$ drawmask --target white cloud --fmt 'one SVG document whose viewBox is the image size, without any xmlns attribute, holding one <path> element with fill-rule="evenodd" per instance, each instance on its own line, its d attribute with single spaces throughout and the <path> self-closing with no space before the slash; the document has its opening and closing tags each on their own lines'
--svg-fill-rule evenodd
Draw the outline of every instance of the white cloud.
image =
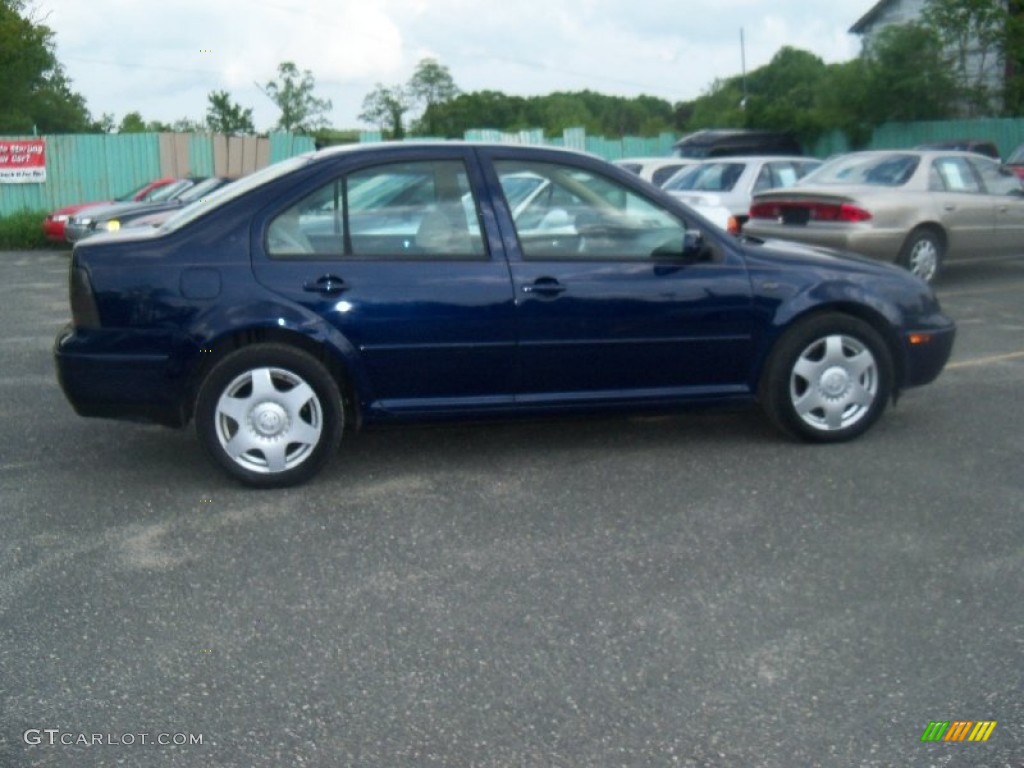
<svg viewBox="0 0 1024 768">
<path fill-rule="evenodd" d="M 37 0 L 37 11 L 56 32 L 59 57 L 93 113 L 140 111 L 146 119 L 201 118 L 205 113 L 207 92 L 228 89 L 234 100 L 254 110 L 258 128 L 270 127 L 277 111 L 255 85 L 275 77 L 278 63 L 289 60 L 314 73 L 318 96 L 334 101 L 332 120 L 338 127 L 355 127 L 363 96 L 379 81 L 388 84 L 405 83 L 419 60 L 430 55 L 447 65 L 462 90 L 489 89 L 524 95 L 583 89 L 626 95 L 648 93 L 674 101 L 695 98 L 716 79 L 740 74 L 739 28 L 745 29 L 748 71 L 764 65 L 784 44 L 809 50 L 831 63 L 857 55 L 858 42 L 845 31 L 874 4 L 869 0 L 834 0 L 826 5 L 793 0 L 583 0 L 570 5 L 538 0 L 253 0 Z"/>
</svg>

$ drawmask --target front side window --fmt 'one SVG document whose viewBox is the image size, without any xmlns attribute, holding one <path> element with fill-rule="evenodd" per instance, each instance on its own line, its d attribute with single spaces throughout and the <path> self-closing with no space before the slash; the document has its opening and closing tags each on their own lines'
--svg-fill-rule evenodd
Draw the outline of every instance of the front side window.
<svg viewBox="0 0 1024 768">
<path fill-rule="evenodd" d="M 267 253 L 276 258 L 486 258 L 475 204 L 463 163 L 456 161 L 423 161 L 383 165 L 356 171 L 320 187 L 274 217 L 267 230 Z"/>
<path fill-rule="evenodd" d="M 517 201 L 506 191 L 506 199 L 513 217 L 522 254 L 525 259 L 645 259 L 682 254 L 686 227 L 675 215 L 613 180 L 579 168 L 541 162 L 499 161 L 495 165 L 503 190 L 518 189 L 525 177 L 533 180 L 531 194 Z"/>
</svg>

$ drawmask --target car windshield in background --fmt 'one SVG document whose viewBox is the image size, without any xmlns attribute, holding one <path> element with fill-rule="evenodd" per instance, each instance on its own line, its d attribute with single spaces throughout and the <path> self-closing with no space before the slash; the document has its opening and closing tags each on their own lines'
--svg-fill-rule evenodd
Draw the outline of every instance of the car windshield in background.
<svg viewBox="0 0 1024 768">
<path fill-rule="evenodd" d="M 178 181 L 168 184 L 154 192 L 148 199 L 149 202 L 155 202 L 164 201 L 175 197 L 179 194 L 194 185 L 192 181 L 183 179 Z"/>
<path fill-rule="evenodd" d="M 204 199 L 191 202 L 165 221 L 160 227 L 160 231 L 172 231 L 216 209 L 253 188 L 289 172 L 310 161 L 312 152 L 278 162 L 214 190 Z"/>
<path fill-rule="evenodd" d="M 130 191 L 122 195 L 115 197 L 114 200 L 118 202 L 127 202 L 135 200 L 136 196 L 149 186 L 151 182 L 146 182 L 134 188 Z"/>
<path fill-rule="evenodd" d="M 744 169 L 744 163 L 728 162 L 705 162 L 684 170 L 668 181 L 663 188 L 667 191 L 692 191 L 725 192 L 733 189 L 740 177 Z"/>
<path fill-rule="evenodd" d="M 858 185 L 881 186 L 900 186 L 906 183 L 913 175 L 920 161 L 919 155 L 897 153 L 877 155 L 852 155 L 840 157 L 828 162 L 801 180 L 800 185 Z"/>
<path fill-rule="evenodd" d="M 190 203 L 201 198 L 208 193 L 225 185 L 224 180 L 218 177 L 214 177 L 205 180 L 194 185 L 178 195 L 178 199 L 186 203 Z"/>
</svg>

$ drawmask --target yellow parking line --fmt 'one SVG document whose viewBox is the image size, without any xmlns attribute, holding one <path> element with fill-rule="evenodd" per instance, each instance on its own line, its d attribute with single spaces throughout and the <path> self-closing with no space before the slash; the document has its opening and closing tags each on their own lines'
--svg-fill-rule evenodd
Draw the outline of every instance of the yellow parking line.
<svg viewBox="0 0 1024 768">
<path fill-rule="evenodd" d="M 1020 351 L 976 359 L 961 361 L 956 363 L 948 364 L 945 368 L 950 369 L 973 367 L 1013 359 L 1024 358 L 1024 351 Z"/>
</svg>

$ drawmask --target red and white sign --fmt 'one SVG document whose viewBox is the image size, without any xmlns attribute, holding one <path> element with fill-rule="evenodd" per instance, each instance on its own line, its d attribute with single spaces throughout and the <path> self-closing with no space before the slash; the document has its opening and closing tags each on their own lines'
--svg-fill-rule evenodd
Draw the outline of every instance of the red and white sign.
<svg viewBox="0 0 1024 768">
<path fill-rule="evenodd" d="M 46 181 L 45 139 L 0 140 L 0 183 L 41 183 Z"/>
</svg>

